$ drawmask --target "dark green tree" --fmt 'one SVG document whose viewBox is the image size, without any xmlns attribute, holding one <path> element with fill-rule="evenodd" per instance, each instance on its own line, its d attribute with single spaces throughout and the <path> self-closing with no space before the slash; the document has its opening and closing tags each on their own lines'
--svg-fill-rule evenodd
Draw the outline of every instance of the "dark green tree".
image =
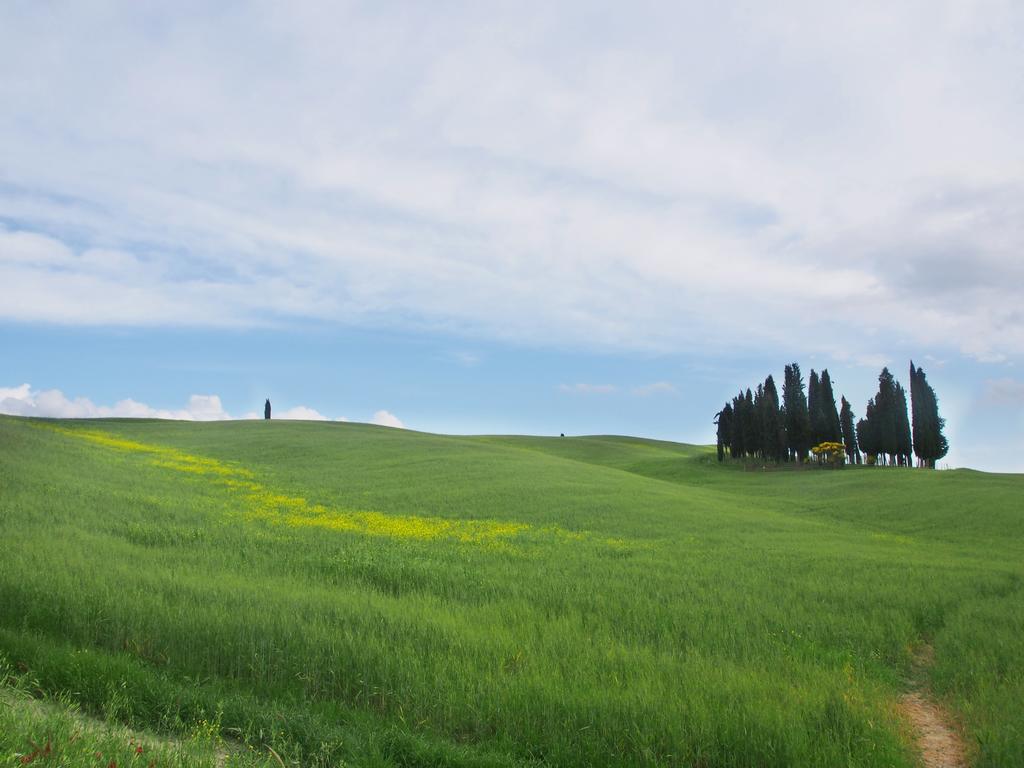
<svg viewBox="0 0 1024 768">
<path fill-rule="evenodd" d="M 880 451 L 877 430 L 878 423 L 874 399 L 870 399 L 867 404 L 864 417 L 857 422 L 856 435 L 860 450 L 865 454 L 867 463 L 872 464 L 877 463 Z"/>
<path fill-rule="evenodd" d="M 925 399 L 921 387 L 921 372 L 916 367 L 911 359 L 910 366 L 911 410 L 912 432 L 912 440 L 915 454 L 918 458 L 920 467 L 926 465 L 923 456 L 927 451 L 925 435 L 927 428 L 926 422 L 927 418 L 922 411 Z"/>
<path fill-rule="evenodd" d="M 823 436 L 821 441 L 842 442 L 842 430 L 839 415 L 837 411 L 832 383 L 828 369 L 823 369 L 820 377 L 819 406 L 823 423 Z"/>
<path fill-rule="evenodd" d="M 911 428 L 908 415 L 906 392 L 897 381 L 896 386 L 895 406 L 896 452 L 899 466 L 911 466 L 912 456 L 912 443 Z"/>
<path fill-rule="evenodd" d="M 889 463 L 893 463 L 898 450 L 896 384 L 892 375 L 885 366 L 879 376 L 879 389 L 874 399 L 874 411 L 867 415 L 868 421 L 872 423 L 874 436 L 877 441 L 877 454 L 889 456 Z"/>
<path fill-rule="evenodd" d="M 842 396 L 840 418 L 842 438 L 848 459 L 849 464 L 860 464 L 860 453 L 854 423 L 854 416 L 849 402 Z"/>
<path fill-rule="evenodd" d="M 716 414 L 715 423 L 717 427 L 716 434 L 717 451 L 718 461 L 723 462 L 726 450 L 731 451 L 733 420 L 733 410 L 731 405 L 727 402 L 722 410 Z"/>
<path fill-rule="evenodd" d="M 751 390 L 748 388 L 745 393 L 744 400 L 744 419 L 743 423 L 745 452 L 747 456 L 752 457 L 756 456 L 760 449 L 760 439 L 756 411 Z"/>
<path fill-rule="evenodd" d="M 874 456 L 877 463 L 894 465 L 908 465 L 911 448 L 911 431 L 907 411 L 906 395 L 902 387 L 894 378 L 887 368 L 883 368 L 879 376 L 879 389 L 872 401 L 869 401 L 866 416 L 868 441 L 863 440 L 858 429 L 858 439 L 862 450 L 870 455 Z"/>
<path fill-rule="evenodd" d="M 910 372 L 911 376 L 911 392 L 913 427 L 913 449 L 923 467 L 935 468 L 936 462 L 948 453 L 948 441 L 944 434 L 945 420 L 939 416 L 937 398 L 933 389 L 927 382 L 923 369 L 915 367 L 911 360 Z"/>
<path fill-rule="evenodd" d="M 764 451 L 764 455 L 767 460 L 778 462 L 786 460 L 786 441 L 777 389 L 773 378 L 770 374 L 764 382 L 761 409 L 761 428 Z"/>
<path fill-rule="evenodd" d="M 783 390 L 783 408 L 785 415 L 784 422 L 787 439 L 787 450 L 790 458 L 803 462 L 811 446 L 810 420 L 802 375 L 798 364 L 795 362 L 785 367 Z"/>
<path fill-rule="evenodd" d="M 886 367 L 879 373 L 877 394 L 868 401 L 864 418 L 856 421 L 849 402 L 843 397 L 841 411 L 837 410 L 832 380 L 827 369 L 811 371 L 807 395 L 799 365 L 795 362 L 785 367 L 781 401 L 773 377 L 769 375 L 755 390 L 742 390 L 715 415 L 717 453 L 721 462 L 727 453 L 734 458 L 758 458 L 764 461 L 805 460 L 811 447 L 823 442 L 842 442 L 850 462 L 910 466 L 915 453 L 921 465 L 931 467 L 948 452 L 948 442 L 943 433 L 945 422 L 939 415 L 937 399 L 922 370 L 910 362 L 910 393 L 912 408 L 908 416 L 907 393 Z"/>
<path fill-rule="evenodd" d="M 755 453 L 763 462 L 765 456 L 765 443 L 763 431 L 763 411 L 764 405 L 763 384 L 758 384 L 757 388 L 754 390 L 753 403 L 754 421 L 757 445 Z"/>
<path fill-rule="evenodd" d="M 811 368 L 807 386 L 807 394 L 808 412 L 810 423 L 810 442 L 812 446 L 817 445 L 824 440 L 824 427 L 820 399 L 820 387 L 819 374 Z"/>
<path fill-rule="evenodd" d="M 732 436 L 730 449 L 732 458 L 736 459 L 741 458 L 745 455 L 743 420 L 744 420 L 745 401 L 742 392 L 738 396 L 733 398 L 732 405 Z"/>
</svg>

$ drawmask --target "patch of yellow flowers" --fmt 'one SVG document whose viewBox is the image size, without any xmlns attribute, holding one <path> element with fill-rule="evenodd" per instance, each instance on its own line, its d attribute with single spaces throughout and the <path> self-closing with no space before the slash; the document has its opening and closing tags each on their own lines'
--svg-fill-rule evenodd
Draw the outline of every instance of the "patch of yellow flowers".
<svg viewBox="0 0 1024 768">
<path fill-rule="evenodd" d="M 529 525 L 521 523 L 477 520 L 455 520 L 430 516 L 392 515 L 374 511 L 342 510 L 308 502 L 305 498 L 276 493 L 254 482 L 235 482 L 230 485 L 244 492 L 246 503 L 245 517 L 297 527 L 313 527 L 371 535 L 427 540 L 445 538 L 470 543 L 493 543 L 500 539 L 514 536 L 529 529 Z"/>
<path fill-rule="evenodd" d="M 302 528 L 311 527 L 369 535 L 425 540 L 445 539 L 468 543 L 500 546 L 502 541 L 532 530 L 530 524 L 506 521 L 450 519 L 432 516 L 394 515 L 371 511 L 337 509 L 309 502 L 301 497 L 278 493 L 254 480 L 254 472 L 236 464 L 188 454 L 178 449 L 139 442 L 119 437 L 103 431 L 38 424 L 60 434 L 114 450 L 148 455 L 150 465 L 186 473 L 204 475 L 242 499 L 243 518 Z M 547 526 L 537 531 L 567 538 L 582 540 L 589 537 L 584 533 L 567 531 L 556 526 Z M 628 543 L 620 539 L 607 539 L 606 545 L 618 549 L 628 547 Z"/>
<path fill-rule="evenodd" d="M 150 463 L 154 465 L 196 474 L 205 474 L 226 477 L 241 476 L 250 477 L 254 474 L 240 466 L 208 458 L 194 456 L 174 448 L 142 443 L 123 438 L 98 430 L 74 429 L 53 425 L 39 425 L 56 432 L 119 451 L 148 454 L 152 457 Z"/>
</svg>

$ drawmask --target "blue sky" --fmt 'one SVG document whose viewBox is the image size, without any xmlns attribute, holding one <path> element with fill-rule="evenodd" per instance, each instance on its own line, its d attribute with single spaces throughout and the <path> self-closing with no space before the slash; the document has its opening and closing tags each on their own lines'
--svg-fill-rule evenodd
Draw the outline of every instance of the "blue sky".
<svg viewBox="0 0 1024 768">
<path fill-rule="evenodd" d="M 11 4 L 0 38 L 0 411 L 56 415 L 155 415 L 189 418 L 242 417 L 258 411 L 268 395 L 280 416 L 342 418 L 441 432 L 624 433 L 700 442 L 712 439 L 711 416 L 730 395 L 797 359 L 805 371 L 827 367 L 860 416 L 883 363 L 905 382 L 910 357 L 925 367 L 949 423 L 950 465 L 1022 472 L 1024 313 L 1024 53 L 1024 13 L 1018 3 L 997 2 L 877 3 L 688 4 L 516 3 L 182 3 L 165 10 L 118 2 Z"/>
</svg>

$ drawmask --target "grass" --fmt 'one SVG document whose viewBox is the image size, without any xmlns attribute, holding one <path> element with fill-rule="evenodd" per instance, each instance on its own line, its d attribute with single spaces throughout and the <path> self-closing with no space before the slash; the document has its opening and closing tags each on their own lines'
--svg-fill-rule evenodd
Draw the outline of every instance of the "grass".
<svg viewBox="0 0 1024 768">
<path fill-rule="evenodd" d="M 869 470 L 766 472 L 719 466 L 707 448 L 628 438 L 445 437 L 361 425 L 284 422 L 183 423 L 150 421 L 44 422 L 0 417 L 0 652 L 6 665 L 33 679 L 33 692 L 111 723 L 182 740 L 211 722 L 248 757 L 278 753 L 286 764 L 375 766 L 652 765 L 737 766 L 914 766 L 918 758 L 897 706 L 917 645 L 935 646 L 931 688 L 961 719 L 979 766 L 1024 766 L 1024 478 L 962 471 Z M 20 748 L 2 741 L 1 761 Z"/>
<path fill-rule="evenodd" d="M 0 753 L 6 764 L 64 766 L 68 768 L 154 768 L 158 765 L 167 768 L 271 768 L 276 765 L 271 754 L 259 755 L 253 751 L 225 741 L 220 734 L 220 724 L 217 720 L 197 722 L 182 739 L 171 739 L 149 732 L 129 729 L 117 723 L 117 708 L 108 711 L 106 720 L 83 715 L 74 699 L 65 693 L 49 698 L 34 679 L 3 662 L 0 666 L 0 676 L 4 681 L 0 686 Z"/>
</svg>

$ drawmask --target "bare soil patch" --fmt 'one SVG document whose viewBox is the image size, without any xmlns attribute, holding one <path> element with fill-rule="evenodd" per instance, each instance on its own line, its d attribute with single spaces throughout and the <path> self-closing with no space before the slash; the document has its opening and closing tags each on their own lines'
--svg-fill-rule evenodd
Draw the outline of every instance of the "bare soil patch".
<svg viewBox="0 0 1024 768">
<path fill-rule="evenodd" d="M 963 740 L 955 727 L 952 715 L 931 697 L 931 693 L 924 681 L 924 672 L 933 663 L 933 649 L 926 645 L 915 654 L 913 689 L 900 698 L 900 708 L 915 730 L 917 742 L 925 768 L 968 768 L 967 751 Z"/>
</svg>

